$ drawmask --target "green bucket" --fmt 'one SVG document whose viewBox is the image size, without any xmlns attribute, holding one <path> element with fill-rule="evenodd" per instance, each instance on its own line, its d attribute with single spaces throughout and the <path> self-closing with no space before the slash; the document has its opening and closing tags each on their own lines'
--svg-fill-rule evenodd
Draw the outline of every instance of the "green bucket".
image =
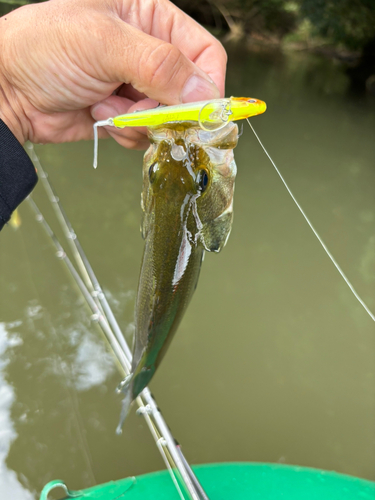
<svg viewBox="0 0 375 500">
<path fill-rule="evenodd" d="M 195 473 L 206 492 L 210 500 L 375 500 L 375 483 L 354 477 L 316 469 L 276 464 L 242 462 L 200 465 L 193 467 Z M 62 481 L 53 481 L 45 486 L 39 500 L 48 500 L 48 492 L 57 487 L 62 487 L 65 491 L 64 500 L 73 498 L 89 500 L 160 500 L 177 500 L 179 496 L 167 471 L 158 472 L 120 480 L 78 491 L 69 491 Z"/>
</svg>

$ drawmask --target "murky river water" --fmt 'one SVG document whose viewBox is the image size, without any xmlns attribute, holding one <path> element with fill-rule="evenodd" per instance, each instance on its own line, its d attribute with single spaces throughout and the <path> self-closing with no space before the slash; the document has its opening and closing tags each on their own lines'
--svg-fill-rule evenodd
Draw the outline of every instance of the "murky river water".
<svg viewBox="0 0 375 500">
<path fill-rule="evenodd" d="M 166 419 L 191 463 L 227 461 L 270 461 L 329 469 L 375 480 L 375 326 L 357 302 L 325 254 L 246 126 L 235 153 L 238 169 L 235 198 L 235 220 L 229 243 L 220 255 L 206 255 L 198 288 L 174 341 L 151 386 Z M 121 404 L 114 390 L 120 379 L 116 366 L 73 283 L 27 204 L 21 205 L 22 226 L 16 232 L 7 226 L 0 236 L 0 499 L 5 500 L 33 500 L 47 480 L 63 478 L 72 489 L 164 468 L 143 419 L 132 412 L 120 438 L 115 434 Z M 375 311 L 375 146 L 375 103 L 345 94 L 346 78 L 334 64 L 309 56 L 255 55 L 232 51 L 229 61 L 227 95 L 242 95 L 263 98 L 269 106 L 265 115 L 251 120 L 316 228 L 370 308 Z M 132 338 L 134 299 L 143 244 L 139 231 L 142 153 L 126 151 L 111 140 L 101 142 L 99 170 L 92 170 L 92 143 L 41 146 L 36 148 L 128 338 Z M 55 229 L 52 211 L 39 184 L 34 197 Z"/>
</svg>

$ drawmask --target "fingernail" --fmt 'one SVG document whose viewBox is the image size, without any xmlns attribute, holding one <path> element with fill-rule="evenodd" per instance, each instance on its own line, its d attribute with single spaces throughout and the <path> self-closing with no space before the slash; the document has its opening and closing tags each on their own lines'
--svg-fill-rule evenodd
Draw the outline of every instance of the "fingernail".
<svg viewBox="0 0 375 500">
<path fill-rule="evenodd" d="M 91 114 L 94 119 L 98 121 L 100 120 L 104 120 L 110 117 L 114 117 L 118 115 L 118 113 L 114 107 L 106 103 L 98 103 L 91 108 Z"/>
<path fill-rule="evenodd" d="M 194 102 L 211 99 L 215 99 L 220 97 L 220 93 L 218 89 L 214 83 L 207 80 L 200 76 L 195 74 L 188 79 L 183 88 L 181 95 L 181 102 L 183 103 Z"/>
</svg>

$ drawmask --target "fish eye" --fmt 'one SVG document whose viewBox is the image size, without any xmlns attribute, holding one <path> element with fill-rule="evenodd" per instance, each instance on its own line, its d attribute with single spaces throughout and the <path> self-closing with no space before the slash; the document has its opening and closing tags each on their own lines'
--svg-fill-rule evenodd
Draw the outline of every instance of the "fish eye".
<svg viewBox="0 0 375 500">
<path fill-rule="evenodd" d="M 148 173 L 150 182 L 153 182 L 155 175 L 154 176 L 155 172 L 154 167 L 156 166 L 157 162 L 153 162 L 149 168 L 149 169 Z"/>
<path fill-rule="evenodd" d="M 205 191 L 208 185 L 208 181 L 209 181 L 207 172 L 205 172 L 207 171 L 203 169 L 199 172 L 197 180 L 199 188 L 202 194 Z"/>
</svg>

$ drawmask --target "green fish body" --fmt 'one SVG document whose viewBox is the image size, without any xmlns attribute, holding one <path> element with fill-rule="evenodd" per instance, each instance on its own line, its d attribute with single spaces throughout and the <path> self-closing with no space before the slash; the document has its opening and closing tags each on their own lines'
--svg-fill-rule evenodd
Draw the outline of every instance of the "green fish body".
<svg viewBox="0 0 375 500">
<path fill-rule="evenodd" d="M 135 335 L 133 349 L 132 372 L 125 382 L 122 390 L 125 394 L 122 411 L 119 432 L 132 402 L 149 383 L 164 355 L 175 333 L 197 285 L 204 251 L 219 252 L 227 241 L 233 220 L 233 197 L 236 168 L 233 152 L 238 140 L 238 128 L 233 122 L 218 131 L 203 131 L 196 122 L 173 122 L 149 130 L 150 146 L 144 157 L 143 170 L 143 187 L 141 201 L 143 216 L 141 230 L 145 243 L 135 308 Z"/>
</svg>

